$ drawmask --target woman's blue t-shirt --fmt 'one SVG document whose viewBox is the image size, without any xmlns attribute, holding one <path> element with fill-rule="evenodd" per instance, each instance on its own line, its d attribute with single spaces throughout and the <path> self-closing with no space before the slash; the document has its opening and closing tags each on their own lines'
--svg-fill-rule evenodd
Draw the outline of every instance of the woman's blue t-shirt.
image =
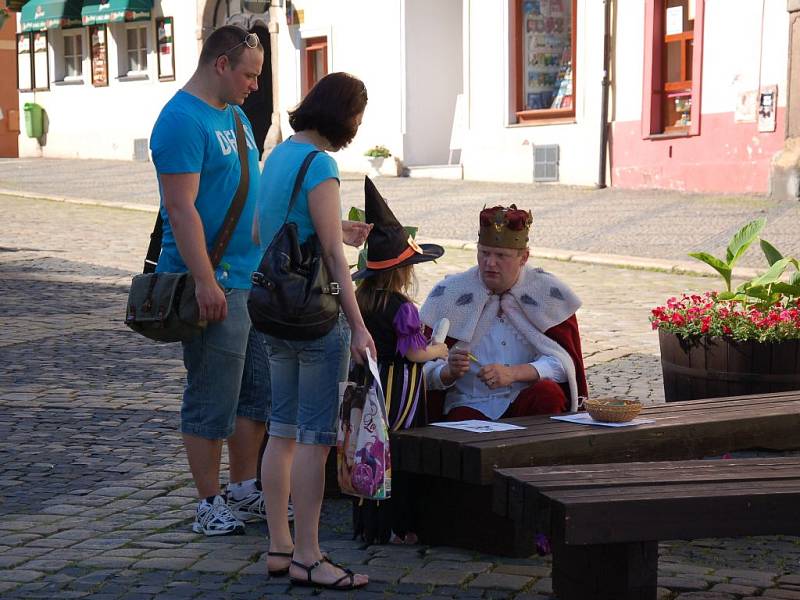
<svg viewBox="0 0 800 600">
<path fill-rule="evenodd" d="M 154 163 L 158 174 L 200 173 L 200 180 L 195 206 L 202 220 L 207 247 L 210 251 L 220 229 L 239 184 L 241 171 L 237 148 L 234 110 L 238 111 L 243 127 L 248 148 L 249 180 L 247 199 L 233 234 L 216 271 L 217 280 L 225 288 L 250 289 L 250 277 L 260 258 L 260 250 L 252 238 L 252 224 L 255 213 L 260 176 L 257 148 L 249 121 L 240 107 L 229 106 L 224 109 L 217 109 L 196 96 L 179 90 L 162 110 L 154 126 L 150 144 Z M 158 182 L 162 194 L 161 213 L 163 221 L 162 249 L 156 272 L 185 272 L 187 267 L 179 252 L 163 201 L 163 192 Z"/>
<path fill-rule="evenodd" d="M 307 154 L 317 149 L 314 145 L 295 141 L 290 138 L 274 148 L 267 159 L 263 171 L 258 199 L 258 217 L 260 238 L 263 245 L 267 246 L 283 224 L 296 177 L 301 165 Z M 308 206 L 308 193 L 325 180 L 333 178 L 339 181 L 338 167 L 334 159 L 324 152 L 320 152 L 313 159 L 308 169 L 294 206 L 286 221 L 297 223 L 299 240 L 301 243 L 315 232 Z"/>
</svg>

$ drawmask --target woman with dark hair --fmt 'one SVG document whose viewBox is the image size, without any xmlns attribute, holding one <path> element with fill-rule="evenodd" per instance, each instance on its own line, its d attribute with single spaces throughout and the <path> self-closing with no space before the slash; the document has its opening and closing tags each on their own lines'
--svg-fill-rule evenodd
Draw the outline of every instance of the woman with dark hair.
<svg viewBox="0 0 800 600">
<path fill-rule="evenodd" d="M 354 573 L 332 562 L 320 551 L 318 539 L 319 520 L 324 490 L 325 463 L 331 446 L 336 445 L 339 370 L 347 345 L 349 324 L 351 353 L 357 363 L 365 362 L 367 349 L 376 357 L 375 346 L 360 314 L 342 244 L 361 245 L 370 231 L 369 225 L 341 220 L 338 166 L 328 152 L 338 150 L 348 145 L 358 130 L 367 102 L 366 86 L 358 79 L 345 73 L 332 73 L 320 80 L 290 115 L 290 123 L 296 133 L 273 150 L 266 161 L 260 189 L 257 229 L 261 240 L 268 244 L 283 224 L 296 177 L 303 162 L 310 153 L 315 152 L 287 221 L 297 223 L 300 244 L 313 234 L 318 236 L 324 259 L 332 280 L 339 282 L 341 307 L 347 322 L 340 321 L 331 332 L 316 340 L 295 342 L 266 335 L 271 378 L 272 406 L 269 427 L 269 439 L 262 464 L 262 478 L 270 539 L 267 567 L 270 576 L 289 575 L 293 584 L 341 590 L 357 589 L 367 584 L 368 578 Z M 295 542 L 289 528 L 287 508 L 290 492 L 294 504 Z"/>
</svg>

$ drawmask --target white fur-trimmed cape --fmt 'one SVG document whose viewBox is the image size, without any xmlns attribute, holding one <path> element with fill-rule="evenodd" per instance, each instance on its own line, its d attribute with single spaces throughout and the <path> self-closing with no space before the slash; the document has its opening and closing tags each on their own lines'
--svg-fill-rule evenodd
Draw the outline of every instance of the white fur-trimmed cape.
<svg viewBox="0 0 800 600">
<path fill-rule="evenodd" d="M 563 347 L 543 333 L 552 327 L 561 323 L 573 315 L 582 304 L 571 289 L 555 276 L 538 268 L 525 266 L 516 284 L 507 292 L 499 296 L 488 290 L 481 279 L 477 266 L 465 272 L 447 277 L 434 286 L 420 310 L 421 321 L 432 328 L 440 318 L 447 317 L 450 322 L 449 336 L 475 345 L 487 331 L 501 309 L 515 329 L 539 352 L 559 358 L 567 375 L 571 398 L 571 411 L 577 411 L 578 395 L 575 369 L 572 357 Z"/>
</svg>

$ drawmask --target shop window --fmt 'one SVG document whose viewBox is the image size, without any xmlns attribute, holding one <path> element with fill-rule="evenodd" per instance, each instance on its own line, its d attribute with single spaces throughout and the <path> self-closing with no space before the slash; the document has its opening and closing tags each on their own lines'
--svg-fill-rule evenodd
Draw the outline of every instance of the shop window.
<svg viewBox="0 0 800 600">
<path fill-rule="evenodd" d="M 63 81 L 83 81 L 83 64 L 84 56 L 82 31 L 77 32 L 65 31 L 63 35 Z"/>
<path fill-rule="evenodd" d="M 574 118 L 576 81 L 575 65 L 576 49 L 576 0 L 511 0 L 511 96 L 515 122 L 532 123 L 555 119 Z"/>
<path fill-rule="evenodd" d="M 20 91 L 31 91 L 33 88 L 33 64 L 32 33 L 19 33 L 17 36 L 16 50 L 17 48 L 17 86 Z"/>
<path fill-rule="evenodd" d="M 174 21 L 173 17 L 163 17 L 156 20 L 156 30 L 158 73 L 159 81 L 171 81 L 175 80 L 175 62 L 173 29 L 174 25 Z"/>
<path fill-rule="evenodd" d="M 304 55 L 304 59 L 305 74 L 303 80 L 303 94 L 307 93 L 321 78 L 328 74 L 328 42 L 326 37 L 317 37 L 305 39 Z"/>
<path fill-rule="evenodd" d="M 16 46 L 17 52 L 17 88 L 21 91 L 42 91 L 49 90 L 49 83 L 50 79 L 49 68 L 48 35 L 44 30 L 40 32 L 30 32 L 17 34 Z"/>
<path fill-rule="evenodd" d="M 147 27 L 143 25 L 130 26 L 125 29 L 125 56 L 124 71 L 128 77 L 133 77 L 146 75 L 148 69 L 147 58 L 148 49 L 147 40 Z"/>
<path fill-rule="evenodd" d="M 646 15 L 645 66 L 645 88 L 643 113 L 644 136 L 661 135 L 691 135 L 699 133 L 699 114 L 701 66 L 703 0 L 650 0 L 647 5 Z"/>
</svg>

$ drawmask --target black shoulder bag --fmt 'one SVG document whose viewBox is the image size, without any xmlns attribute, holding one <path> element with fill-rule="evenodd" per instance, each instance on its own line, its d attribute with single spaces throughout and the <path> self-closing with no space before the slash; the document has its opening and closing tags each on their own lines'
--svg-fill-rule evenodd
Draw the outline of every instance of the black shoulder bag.
<svg viewBox="0 0 800 600">
<path fill-rule="evenodd" d="M 199 308 L 195 295 L 195 283 L 190 273 L 155 273 L 162 243 L 163 224 L 159 209 L 144 264 L 143 273 L 133 277 L 127 304 L 125 324 L 136 332 L 156 341 L 167 342 L 188 341 L 201 332 L 207 323 L 199 320 Z M 234 232 L 245 203 L 249 186 L 249 167 L 246 142 L 242 123 L 238 114 L 234 108 L 237 145 L 241 168 L 239 185 L 217 236 L 209 257 L 212 267 L 216 269 Z"/>
<path fill-rule="evenodd" d="M 321 247 L 317 234 L 312 234 L 303 244 L 299 244 L 297 223 L 287 221 L 296 200 L 309 165 L 318 151 L 312 151 L 305 158 L 298 172 L 283 224 L 272 240 L 252 278 L 253 286 L 248 297 L 248 309 L 253 326 L 260 331 L 281 339 L 294 340 L 311 340 L 320 338 L 332 330 L 338 318 L 340 284 L 331 281 L 321 253 Z"/>
</svg>

